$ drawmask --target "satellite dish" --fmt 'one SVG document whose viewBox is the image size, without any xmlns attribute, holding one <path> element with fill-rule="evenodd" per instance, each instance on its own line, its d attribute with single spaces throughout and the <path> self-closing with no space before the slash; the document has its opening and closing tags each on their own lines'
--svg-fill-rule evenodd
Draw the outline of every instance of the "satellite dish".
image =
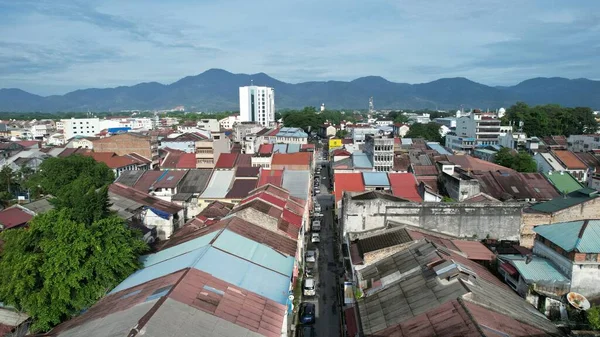
<svg viewBox="0 0 600 337">
<path fill-rule="evenodd" d="M 574 292 L 571 292 L 567 294 L 567 299 L 570 304 L 574 307 L 581 310 L 588 310 L 591 306 L 589 301 L 582 295 L 578 293 Z"/>
</svg>

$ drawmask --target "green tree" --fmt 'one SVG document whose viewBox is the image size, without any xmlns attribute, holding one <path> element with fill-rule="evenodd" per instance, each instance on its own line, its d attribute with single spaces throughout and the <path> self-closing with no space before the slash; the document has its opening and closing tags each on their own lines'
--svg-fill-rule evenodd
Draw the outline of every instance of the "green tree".
<svg viewBox="0 0 600 337">
<path fill-rule="evenodd" d="M 595 330 L 600 330 L 600 306 L 594 305 L 588 310 L 586 312 L 588 322 L 591 328 Z"/>
<path fill-rule="evenodd" d="M 138 256 L 147 250 L 147 246 L 140 238 L 140 233 L 131 231 L 122 220 L 114 216 L 99 220 L 89 225 L 73 220 L 67 209 L 50 211 L 36 216 L 30 221 L 28 229 L 15 229 L 1 233 L 0 238 L 5 242 L 0 257 L 0 301 L 13 306 L 18 310 L 26 312 L 34 318 L 32 331 L 45 331 L 93 304 L 107 292 L 140 267 Z"/>
<path fill-rule="evenodd" d="M 407 124 L 409 122 L 409 118 L 405 115 L 403 114 L 399 114 L 394 118 L 394 122 L 396 123 Z"/>
<path fill-rule="evenodd" d="M 506 147 L 503 147 L 495 154 L 494 159 L 494 163 L 495 163 L 502 166 L 510 168 L 513 164 L 514 157 L 511 149 Z"/>
<path fill-rule="evenodd" d="M 347 134 L 348 136 L 348 131 L 346 130 L 338 130 L 336 133 L 335 137 L 338 138 L 345 138 Z"/>
<path fill-rule="evenodd" d="M 316 108 L 312 107 L 306 107 L 300 111 L 296 111 L 292 110 L 286 112 L 283 116 L 284 125 L 287 127 L 298 127 L 303 129 L 308 132 L 311 131 L 318 131 L 318 128 L 323 125 L 324 121 L 324 117 L 321 115 L 316 113 Z"/>
<path fill-rule="evenodd" d="M 405 138 L 422 138 L 428 141 L 437 142 L 441 143 L 442 137 L 440 133 L 440 129 L 441 125 L 436 123 L 431 122 L 426 124 L 416 123 L 411 125 L 409 130 L 405 136 Z"/>
<path fill-rule="evenodd" d="M 114 173 L 103 163 L 99 163 L 90 157 L 78 155 L 74 155 L 62 158 L 48 158 L 41 164 L 38 172 L 31 177 L 28 182 L 28 186 L 39 186 L 44 192 L 58 197 L 62 193 L 71 190 L 71 185 L 75 183 L 78 178 L 86 178 L 90 185 L 97 189 L 113 182 L 114 178 Z"/>
<path fill-rule="evenodd" d="M 0 171 L 0 191 L 5 192 L 11 193 L 18 189 L 18 182 L 19 180 L 17 174 L 8 166 L 4 166 Z"/>
<path fill-rule="evenodd" d="M 598 124 L 591 108 L 584 107 L 568 108 L 553 104 L 535 106 L 531 107 L 522 102 L 519 102 L 509 108 L 505 117 L 503 117 L 503 123 L 511 123 L 517 127 L 522 123 L 522 130 L 529 136 L 533 136 L 542 137 L 552 135 L 564 135 L 593 133 L 598 129 Z"/>
</svg>

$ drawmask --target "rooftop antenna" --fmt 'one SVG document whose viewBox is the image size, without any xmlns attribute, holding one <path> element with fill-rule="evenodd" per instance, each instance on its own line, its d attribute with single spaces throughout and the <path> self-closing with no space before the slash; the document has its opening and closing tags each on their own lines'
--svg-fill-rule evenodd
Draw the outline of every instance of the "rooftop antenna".
<svg viewBox="0 0 600 337">
<path fill-rule="evenodd" d="M 251 86 L 253 86 L 253 80 L 251 78 Z"/>
</svg>

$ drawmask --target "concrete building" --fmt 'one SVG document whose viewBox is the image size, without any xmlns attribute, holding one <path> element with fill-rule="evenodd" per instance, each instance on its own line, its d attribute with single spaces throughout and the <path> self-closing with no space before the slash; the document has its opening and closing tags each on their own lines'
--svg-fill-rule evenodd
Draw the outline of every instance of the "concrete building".
<svg viewBox="0 0 600 337">
<path fill-rule="evenodd" d="M 364 144 L 368 135 L 374 136 L 378 136 L 380 131 L 376 128 L 372 127 L 361 128 L 363 127 L 353 127 L 351 131 L 351 136 L 354 144 Z"/>
<path fill-rule="evenodd" d="M 64 135 L 66 140 L 68 140 L 78 135 L 87 136 L 94 136 L 102 130 L 100 126 L 100 120 L 97 118 L 72 118 L 70 119 L 65 119 L 61 120 Z"/>
<path fill-rule="evenodd" d="M 472 153 L 476 145 L 476 138 L 470 137 L 465 137 L 459 136 L 452 131 L 445 136 L 445 147 L 452 149 L 454 151 L 462 153 Z"/>
<path fill-rule="evenodd" d="M 256 133 L 263 129 L 263 126 L 258 123 L 254 122 L 238 122 L 232 126 L 233 130 L 233 140 L 236 142 L 241 142 L 245 141 L 248 136 Z M 253 137 L 253 141 L 254 139 L 256 137 Z"/>
<path fill-rule="evenodd" d="M 196 153 L 196 142 L 199 141 L 208 140 L 205 136 L 193 133 L 184 133 L 186 134 L 176 135 L 175 133 L 175 137 L 169 138 L 171 137 L 163 138 L 160 142 L 160 148 L 167 148 L 179 150 L 188 153 Z"/>
<path fill-rule="evenodd" d="M 198 140 L 195 142 L 196 164 L 196 168 L 214 168 L 217 161 L 221 153 L 230 153 L 231 145 L 229 138 L 223 136 L 218 139 L 210 139 Z"/>
<path fill-rule="evenodd" d="M 239 87 L 240 113 L 240 121 L 247 122 L 247 121 L 256 122 L 266 127 L 273 125 L 275 122 L 275 106 L 274 89 L 269 87 L 251 86 Z"/>
<path fill-rule="evenodd" d="M 494 114 L 478 113 L 471 113 L 470 115 L 458 118 L 456 124 L 455 134 L 460 137 L 473 138 L 475 139 L 475 145 L 497 145 L 499 141 L 499 137 L 501 134 L 501 122 Z"/>
<path fill-rule="evenodd" d="M 450 129 L 456 128 L 457 122 L 456 118 L 452 117 L 438 117 L 440 118 L 436 118 L 432 121 L 443 126 L 445 126 Z"/>
<path fill-rule="evenodd" d="M 40 124 L 33 124 L 31 127 L 31 134 L 33 139 L 37 139 L 41 140 L 41 139 L 49 137 L 56 130 L 53 124 L 54 123 L 44 123 Z"/>
<path fill-rule="evenodd" d="M 159 149 L 157 137 L 139 133 L 129 132 L 130 133 L 119 134 L 104 138 L 98 139 L 92 141 L 94 150 L 98 152 L 113 152 L 121 156 L 135 153 L 151 161 L 151 168 L 153 168 L 159 164 Z"/>
<path fill-rule="evenodd" d="M 600 278 L 600 220 L 584 220 L 565 222 L 539 226 L 533 229 L 537 233 L 533 249 L 534 254 L 547 258 L 557 265 L 560 271 L 564 273 L 571 281 L 570 290 L 581 294 L 591 299 L 596 298 L 600 295 L 600 288 L 597 283 Z"/>
<path fill-rule="evenodd" d="M 236 124 L 241 122 L 240 115 L 238 114 L 234 114 L 229 116 L 228 116 L 218 121 L 222 129 L 233 129 Z"/>
<path fill-rule="evenodd" d="M 202 119 L 198 121 L 197 122 L 197 126 L 200 128 L 212 132 L 210 133 L 220 132 L 221 126 L 218 120 L 216 119 Z"/>
<path fill-rule="evenodd" d="M 571 135 L 567 138 L 567 142 L 568 150 L 575 152 L 585 152 L 597 149 L 600 149 L 600 134 L 593 134 L 589 135 Z"/>
<path fill-rule="evenodd" d="M 394 138 L 385 137 L 381 136 L 374 136 L 368 135 L 366 139 L 364 147 L 364 151 L 372 160 L 375 171 L 387 172 L 391 171 L 394 163 Z"/>
</svg>

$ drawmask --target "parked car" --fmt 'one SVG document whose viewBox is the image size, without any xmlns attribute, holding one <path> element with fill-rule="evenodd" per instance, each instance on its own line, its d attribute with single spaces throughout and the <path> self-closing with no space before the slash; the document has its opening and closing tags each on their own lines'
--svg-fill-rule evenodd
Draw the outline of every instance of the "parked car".
<svg viewBox="0 0 600 337">
<path fill-rule="evenodd" d="M 303 324 L 311 324 L 315 323 L 315 304 L 313 303 L 308 303 L 304 302 L 306 303 L 301 303 L 300 310 L 300 322 Z"/>
<path fill-rule="evenodd" d="M 323 214 L 321 213 L 315 213 L 312 215 L 315 220 L 319 219 L 323 217 Z"/>
<path fill-rule="evenodd" d="M 316 261 L 316 251 L 314 250 L 308 250 L 306 253 L 306 262 L 311 263 L 315 263 Z"/>
<path fill-rule="evenodd" d="M 311 242 L 314 243 L 319 243 L 320 241 L 320 235 L 317 233 L 312 233 L 311 238 Z"/>
<path fill-rule="evenodd" d="M 320 220 L 313 220 L 311 229 L 313 232 L 319 232 L 321 228 L 320 224 L 321 226 Z"/>
<path fill-rule="evenodd" d="M 316 287 L 314 278 L 306 278 L 304 281 L 304 285 L 303 290 L 304 296 L 315 296 L 316 294 L 315 285 Z"/>
<path fill-rule="evenodd" d="M 315 188 L 314 190 L 314 194 L 316 195 L 320 193 L 320 189 L 319 188 Z"/>
<path fill-rule="evenodd" d="M 314 205 L 314 211 L 317 212 L 321 212 L 321 208 L 320 204 L 316 203 Z"/>
<path fill-rule="evenodd" d="M 314 276 L 314 272 L 313 268 L 307 267 L 305 269 L 305 277 L 308 278 L 313 278 Z"/>
</svg>

